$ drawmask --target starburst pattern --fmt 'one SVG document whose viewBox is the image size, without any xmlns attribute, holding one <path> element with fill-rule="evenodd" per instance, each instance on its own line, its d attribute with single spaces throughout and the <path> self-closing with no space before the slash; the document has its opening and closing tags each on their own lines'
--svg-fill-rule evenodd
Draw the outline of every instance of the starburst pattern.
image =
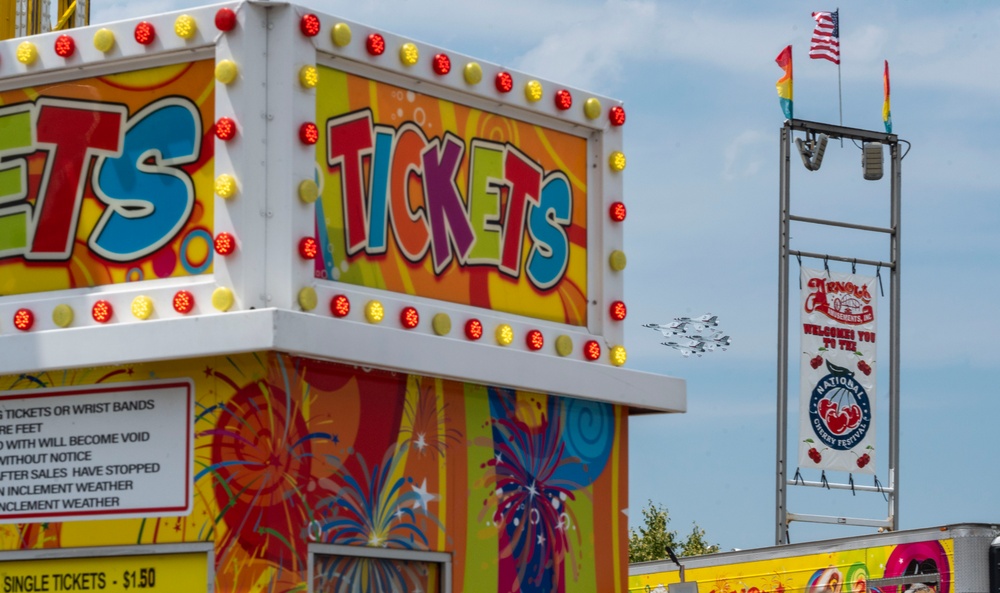
<svg viewBox="0 0 1000 593">
<path fill-rule="evenodd" d="M 211 465 L 200 472 L 196 479 L 209 474 L 215 478 L 215 495 L 221 506 L 217 519 L 229 528 L 216 542 L 220 565 L 239 547 L 255 558 L 263 558 L 283 568 L 296 571 L 305 567 L 305 539 L 302 535 L 313 518 L 310 512 L 320 496 L 305 489 L 317 467 L 313 450 L 318 442 L 332 443 L 332 435 L 310 431 L 301 408 L 307 386 L 300 381 L 289 361 L 277 361 L 269 367 L 269 377 L 240 386 L 232 398 L 214 410 L 214 428 L 201 432 L 199 436 L 211 436 Z"/>
<path fill-rule="evenodd" d="M 521 591 L 561 591 L 565 590 L 564 567 L 567 557 L 572 561 L 574 575 L 577 570 L 571 554 L 569 532 L 574 522 L 567 502 L 575 499 L 574 491 L 581 485 L 561 477 L 559 468 L 575 461 L 565 456 L 565 444 L 561 439 L 561 418 L 555 407 L 554 398 L 550 398 L 544 414 L 531 423 L 518 417 L 516 396 L 507 390 L 490 389 L 490 400 L 494 415 L 493 427 L 494 457 L 486 464 L 493 468 L 492 478 L 496 500 L 492 520 L 501 531 L 501 557 L 512 560 L 515 567 L 514 583 Z"/>
<path fill-rule="evenodd" d="M 406 396 L 404 400 L 404 421 L 400 429 L 400 434 L 410 441 L 410 446 L 420 455 L 431 451 L 440 457 L 444 455 L 449 443 L 460 443 L 462 434 L 458 429 L 450 427 L 450 419 L 447 414 L 448 404 L 439 401 L 444 382 L 439 379 L 423 379 L 412 375 L 408 382 Z M 426 384 L 421 387 L 421 382 Z"/>
<path fill-rule="evenodd" d="M 383 457 L 382 462 L 369 469 L 364 459 L 358 455 L 359 475 L 353 475 L 345 471 L 321 483 L 335 494 L 319 502 L 319 513 L 327 515 L 320 519 L 325 542 L 338 544 L 411 549 L 428 549 L 428 539 L 416 523 L 415 509 L 419 507 L 423 500 L 418 490 L 404 488 L 408 483 L 412 484 L 412 478 L 403 477 L 398 471 L 398 462 L 403 456 L 402 450 L 394 454 L 394 448 L 390 448 Z"/>
</svg>

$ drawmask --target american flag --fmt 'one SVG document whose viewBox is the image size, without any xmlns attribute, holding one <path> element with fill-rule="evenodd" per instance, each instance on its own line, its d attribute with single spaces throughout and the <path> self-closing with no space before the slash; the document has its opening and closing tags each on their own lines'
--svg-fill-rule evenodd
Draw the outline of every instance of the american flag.
<svg viewBox="0 0 1000 593">
<path fill-rule="evenodd" d="M 839 18 L 838 11 L 831 12 L 815 12 L 811 15 L 816 21 L 816 26 L 813 32 L 809 54 L 811 59 L 826 59 L 836 64 L 840 64 Z"/>
</svg>

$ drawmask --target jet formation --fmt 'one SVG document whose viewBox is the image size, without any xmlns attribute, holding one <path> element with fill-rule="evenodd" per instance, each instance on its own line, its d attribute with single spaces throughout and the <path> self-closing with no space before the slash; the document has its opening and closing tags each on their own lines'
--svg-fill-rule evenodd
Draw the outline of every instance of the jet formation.
<svg viewBox="0 0 1000 593">
<path fill-rule="evenodd" d="M 672 321 L 664 324 L 650 323 L 642 326 L 659 331 L 667 341 L 660 343 L 680 352 L 685 358 L 693 354 L 700 357 L 707 352 L 714 352 L 717 348 L 725 351 L 731 344 L 731 337 L 718 329 L 718 316 L 708 314 L 696 317 L 677 317 Z"/>
</svg>

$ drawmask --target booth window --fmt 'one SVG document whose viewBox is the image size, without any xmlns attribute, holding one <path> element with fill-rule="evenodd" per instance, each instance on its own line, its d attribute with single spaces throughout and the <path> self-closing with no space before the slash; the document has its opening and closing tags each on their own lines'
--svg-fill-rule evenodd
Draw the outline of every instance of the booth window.
<svg viewBox="0 0 1000 593">
<path fill-rule="evenodd" d="M 374 593 L 451 593 L 451 557 L 450 553 L 322 544 L 309 544 L 310 593 L 344 593 L 356 591 L 370 591 Z"/>
</svg>

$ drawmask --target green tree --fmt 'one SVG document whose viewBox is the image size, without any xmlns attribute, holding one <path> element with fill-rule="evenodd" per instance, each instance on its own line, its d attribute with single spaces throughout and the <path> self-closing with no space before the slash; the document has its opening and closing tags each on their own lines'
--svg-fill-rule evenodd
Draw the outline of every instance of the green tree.
<svg viewBox="0 0 1000 593">
<path fill-rule="evenodd" d="M 705 531 L 695 523 L 690 534 L 683 541 L 677 532 L 668 530 L 667 526 L 670 520 L 667 508 L 663 504 L 655 505 L 650 499 L 647 506 L 642 509 L 643 523 L 637 530 L 629 528 L 629 563 L 658 560 L 669 558 L 667 551 L 668 546 L 679 556 L 694 556 L 719 552 L 719 545 L 707 543 Z"/>
</svg>

